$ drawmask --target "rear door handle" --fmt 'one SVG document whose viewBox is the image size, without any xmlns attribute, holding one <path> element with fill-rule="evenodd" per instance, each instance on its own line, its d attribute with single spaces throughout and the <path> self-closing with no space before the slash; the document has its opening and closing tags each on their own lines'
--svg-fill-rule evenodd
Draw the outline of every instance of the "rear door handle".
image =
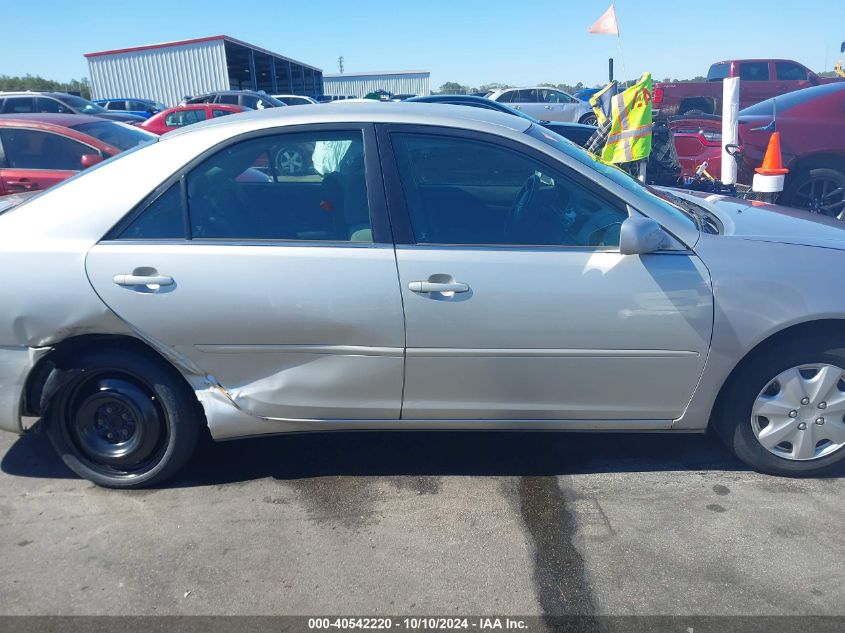
<svg viewBox="0 0 845 633">
<path fill-rule="evenodd" d="M 10 180 L 6 181 L 6 185 L 11 189 L 29 191 L 38 189 L 38 183 L 30 180 L 26 178 L 22 178 L 18 180 Z"/>
<path fill-rule="evenodd" d="M 175 282 L 172 277 L 164 275 L 144 275 L 120 274 L 114 276 L 113 280 L 116 285 L 123 286 L 146 286 L 151 285 L 166 286 L 171 285 Z"/>
<path fill-rule="evenodd" d="M 456 293 L 464 293 L 469 291 L 469 287 L 466 283 L 458 282 L 449 282 L 411 281 L 408 286 L 411 291 L 418 293 L 432 293 L 436 292 L 445 293 L 449 292 Z"/>
</svg>

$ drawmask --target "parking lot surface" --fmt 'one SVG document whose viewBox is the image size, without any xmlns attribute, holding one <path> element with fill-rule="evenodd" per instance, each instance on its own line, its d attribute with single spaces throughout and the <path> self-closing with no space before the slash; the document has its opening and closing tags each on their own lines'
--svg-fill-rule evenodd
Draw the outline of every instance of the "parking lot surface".
<svg viewBox="0 0 845 633">
<path fill-rule="evenodd" d="M 749 472 L 712 438 L 695 435 L 618 434 L 429 433 L 407 432 L 304 435 L 202 444 L 195 459 L 175 481 L 159 489 L 126 492 L 105 490 L 75 477 L 56 457 L 45 436 L 0 434 L 0 614 L 10 614 L 490 614 L 550 615 L 593 614 L 845 614 L 845 478 L 780 479 Z"/>
</svg>

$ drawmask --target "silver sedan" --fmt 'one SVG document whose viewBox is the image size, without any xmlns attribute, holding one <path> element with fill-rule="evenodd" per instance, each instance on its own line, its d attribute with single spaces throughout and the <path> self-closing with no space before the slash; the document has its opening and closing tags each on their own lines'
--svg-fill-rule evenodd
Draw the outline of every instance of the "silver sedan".
<svg viewBox="0 0 845 633">
<path fill-rule="evenodd" d="M 156 484 L 173 475 L 189 458 L 203 424 L 217 440 L 265 434 L 352 429 L 469 429 L 704 432 L 710 424 L 741 459 L 763 472 L 790 475 L 821 474 L 845 457 L 845 298 L 839 289 L 845 261 L 845 225 L 816 215 L 726 198 L 650 189 L 553 133 L 514 116 L 457 106 L 384 103 L 306 106 L 249 113 L 191 126 L 101 165 L 19 205 L 0 203 L 0 387 L 0 428 L 21 434 L 38 417 L 68 467 L 101 485 L 125 488 Z M 295 175 L 277 170 L 279 153 L 297 147 L 306 163 Z"/>
</svg>

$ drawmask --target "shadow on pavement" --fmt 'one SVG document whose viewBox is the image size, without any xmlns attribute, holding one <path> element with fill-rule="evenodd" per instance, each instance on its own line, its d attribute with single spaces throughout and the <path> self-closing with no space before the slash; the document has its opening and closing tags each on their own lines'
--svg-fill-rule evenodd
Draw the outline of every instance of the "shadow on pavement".
<svg viewBox="0 0 845 633">
<path fill-rule="evenodd" d="M 541 476 L 601 472 L 701 471 L 712 470 L 743 471 L 749 469 L 731 455 L 715 437 L 696 434 L 544 433 L 540 432 L 404 432 L 345 432 L 304 434 L 255 438 L 216 443 L 206 436 L 201 440 L 191 462 L 167 487 L 215 485 L 265 478 L 290 479 L 330 476 L 454 475 L 459 476 Z M 40 478 L 75 478 L 54 452 L 47 438 L 36 429 L 11 445 L 0 463 L 3 472 L 17 476 Z"/>
</svg>

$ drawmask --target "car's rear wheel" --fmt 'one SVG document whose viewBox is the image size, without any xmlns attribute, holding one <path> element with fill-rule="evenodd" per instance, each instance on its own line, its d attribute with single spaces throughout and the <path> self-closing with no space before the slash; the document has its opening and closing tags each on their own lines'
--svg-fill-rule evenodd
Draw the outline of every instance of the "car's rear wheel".
<svg viewBox="0 0 845 633">
<path fill-rule="evenodd" d="M 158 484 L 175 474 L 189 459 L 196 443 L 199 411 L 195 397 L 176 370 L 151 355 L 128 351 L 92 351 L 79 356 L 72 365 L 79 372 L 54 399 L 48 412 L 47 429 L 51 441 L 66 465 L 79 475 L 101 486 L 117 488 L 135 488 Z"/>
<path fill-rule="evenodd" d="M 796 173 L 785 189 L 779 201 L 781 204 L 818 213 L 841 220 L 845 219 L 845 173 L 837 169 L 824 167 L 803 169 Z"/>
<path fill-rule="evenodd" d="M 813 337 L 775 347 L 758 354 L 737 371 L 723 395 L 714 423 L 716 430 L 738 457 L 757 470 L 775 475 L 808 476 L 822 474 L 837 466 L 845 457 L 845 345 Z"/>
</svg>

